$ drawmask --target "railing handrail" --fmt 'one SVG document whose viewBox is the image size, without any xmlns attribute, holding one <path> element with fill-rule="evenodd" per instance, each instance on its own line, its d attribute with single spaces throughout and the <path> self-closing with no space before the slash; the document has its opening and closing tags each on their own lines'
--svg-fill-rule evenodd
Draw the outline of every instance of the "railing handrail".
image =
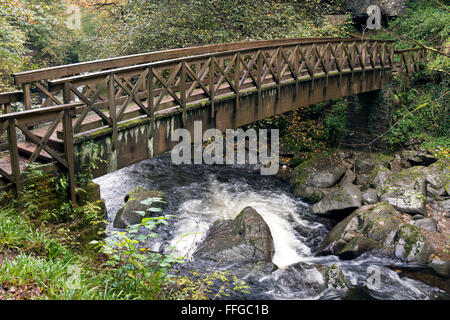
<svg viewBox="0 0 450 320">
<path fill-rule="evenodd" d="M 394 50 L 394 53 L 397 54 L 403 53 L 406 52 L 410 52 L 414 51 L 425 50 L 425 49 L 421 47 L 417 47 L 415 48 L 411 48 L 399 50 Z"/>
<path fill-rule="evenodd" d="M 262 40 L 235 42 L 231 43 L 207 45 L 158 51 L 132 55 L 118 57 L 78 63 L 22 72 L 13 74 L 15 84 L 19 85 L 41 80 L 54 79 L 86 72 L 91 72 L 145 63 L 162 60 L 165 60 L 205 53 L 214 53 L 236 49 L 248 49 L 260 47 L 261 48 L 267 47 L 271 43 L 278 45 L 285 43 L 323 42 L 336 40 L 341 41 L 357 41 L 362 39 L 354 38 L 295 38 L 291 39 Z M 394 40 L 369 40 L 374 41 L 394 42 Z"/>
<path fill-rule="evenodd" d="M 21 91 L 13 91 L 11 92 L 6 92 L 0 93 L 0 105 L 3 104 L 8 104 L 16 102 L 19 102 L 23 100 L 23 92 Z"/>
<path fill-rule="evenodd" d="M 351 42 L 359 42 L 360 39 L 347 39 L 334 38 L 330 39 L 320 39 L 324 41 L 315 40 L 289 43 L 280 45 L 278 44 L 268 45 L 270 46 L 248 48 L 209 53 L 201 54 L 170 59 L 135 65 L 127 66 L 119 68 L 111 69 L 80 75 L 76 75 L 69 77 L 51 80 L 47 81 L 52 89 L 66 82 L 86 80 L 106 76 L 113 73 L 117 74 L 153 67 L 159 67 L 174 63 L 175 63 L 199 60 L 212 57 L 218 57 L 225 56 L 237 53 L 245 53 L 261 49 L 269 50 L 281 47 L 288 47 L 300 45 L 308 45 L 320 43 Z M 361 41 L 368 43 L 379 42 L 392 42 L 391 40 L 387 41 L 381 40 L 366 39 Z"/>
<path fill-rule="evenodd" d="M 5 121 L 11 119 L 19 119 L 37 115 L 49 113 L 53 112 L 52 113 L 60 111 L 67 109 L 72 109 L 78 106 L 82 105 L 82 103 L 80 102 L 76 102 L 74 103 L 64 104 L 55 106 L 45 107 L 28 110 L 13 112 L 2 115 L 0 115 L 0 121 Z"/>
</svg>

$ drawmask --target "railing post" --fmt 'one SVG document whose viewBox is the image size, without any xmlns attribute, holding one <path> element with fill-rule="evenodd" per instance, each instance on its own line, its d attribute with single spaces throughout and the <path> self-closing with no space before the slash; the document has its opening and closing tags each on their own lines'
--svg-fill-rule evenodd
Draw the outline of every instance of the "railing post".
<svg viewBox="0 0 450 320">
<path fill-rule="evenodd" d="M 240 107 L 239 106 L 239 98 L 240 84 L 239 86 L 240 78 L 240 53 L 238 52 L 236 53 L 235 68 L 234 81 L 236 89 L 236 108 Z"/>
<path fill-rule="evenodd" d="M 215 118 L 215 105 L 214 101 L 215 99 L 214 72 L 214 62 L 215 58 L 213 55 L 210 57 L 209 74 L 209 87 L 211 103 L 211 117 L 214 118 Z"/>
<path fill-rule="evenodd" d="M 112 138 L 112 151 L 116 150 L 117 146 L 117 139 L 118 133 L 117 122 L 116 107 L 115 102 L 114 81 L 114 74 L 112 73 L 107 77 L 109 77 L 108 82 L 108 90 L 107 90 L 109 105 L 109 114 L 112 126 L 113 131 Z"/>
<path fill-rule="evenodd" d="M 73 138 L 72 121 L 70 113 L 70 109 L 65 109 L 63 117 L 63 124 L 64 146 L 65 152 L 68 169 L 68 174 L 70 193 L 70 200 L 72 201 L 72 205 L 76 207 L 76 186 L 74 174 L 75 169 L 74 166 L 74 153 Z"/>
<path fill-rule="evenodd" d="M 258 50 L 257 55 L 258 55 L 257 60 L 257 78 L 258 96 L 258 106 L 261 106 L 262 103 L 261 102 L 262 96 L 261 98 L 262 88 L 262 69 L 263 63 L 262 50 Z"/>
<path fill-rule="evenodd" d="M 186 98 L 186 70 L 185 61 L 183 61 L 182 64 L 181 68 L 180 87 L 180 91 L 182 106 L 183 111 L 182 116 L 182 123 L 184 128 L 186 128 L 187 120 L 186 105 L 187 107 Z"/>
<path fill-rule="evenodd" d="M 19 197 L 22 191 L 21 178 L 19 158 L 18 148 L 17 144 L 17 140 L 15 124 L 15 119 L 8 119 L 8 130 L 7 128 L 8 135 L 8 139 L 10 158 L 11 171 L 14 178 L 16 190 L 16 195 Z"/>
<path fill-rule="evenodd" d="M 30 83 L 26 83 L 22 85 L 23 93 L 24 104 L 25 110 L 31 110 L 31 85 Z"/>
<path fill-rule="evenodd" d="M 154 122 L 155 121 L 154 116 L 155 111 L 154 109 L 154 105 L 153 84 L 153 68 L 149 66 L 147 76 L 147 107 L 149 111 L 151 114 L 151 118 L 150 131 L 149 138 L 153 137 L 155 125 Z"/>
</svg>

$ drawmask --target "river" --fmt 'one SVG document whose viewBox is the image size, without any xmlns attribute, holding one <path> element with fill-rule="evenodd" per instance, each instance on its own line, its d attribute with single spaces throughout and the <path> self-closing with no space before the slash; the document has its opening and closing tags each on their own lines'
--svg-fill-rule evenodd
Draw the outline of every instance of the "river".
<svg viewBox="0 0 450 320">
<path fill-rule="evenodd" d="M 273 236 L 275 251 L 272 261 L 279 269 L 268 275 L 250 273 L 243 278 L 251 287 L 250 294 L 242 298 L 259 299 L 328 299 L 337 297 L 324 292 L 318 293 L 311 289 L 319 279 L 314 271 L 298 273 L 292 266 L 303 263 L 328 265 L 336 264 L 341 267 L 345 276 L 357 289 L 351 298 L 358 299 L 432 299 L 449 298 L 445 292 L 420 281 L 404 277 L 386 266 L 400 264 L 397 260 L 371 253 L 367 253 L 353 260 L 341 260 L 335 256 L 317 256 L 318 247 L 332 226 L 332 222 L 309 213 L 309 205 L 291 194 L 288 184 L 273 176 L 261 176 L 258 167 L 241 165 L 173 165 L 168 153 L 122 169 L 93 180 L 101 186 L 101 196 L 105 199 L 108 212 L 108 232 L 115 231 L 112 225 L 116 213 L 123 204 L 125 194 L 138 185 L 150 190 L 157 190 L 165 192 L 168 206 L 164 213 L 178 216 L 171 220 L 170 226 L 161 229 L 159 238 L 152 249 L 164 252 L 169 246 L 176 246 L 175 255 L 190 257 L 197 245 L 213 223 L 218 220 L 233 219 L 245 206 L 250 206 L 257 210 L 267 223 Z M 375 286 L 369 283 L 375 269 L 380 284 Z"/>
</svg>

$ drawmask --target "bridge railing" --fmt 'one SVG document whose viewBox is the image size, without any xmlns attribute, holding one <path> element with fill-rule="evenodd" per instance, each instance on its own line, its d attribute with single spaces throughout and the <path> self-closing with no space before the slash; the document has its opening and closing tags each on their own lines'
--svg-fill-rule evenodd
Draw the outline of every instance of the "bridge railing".
<svg viewBox="0 0 450 320">
<path fill-rule="evenodd" d="M 306 81 L 316 77 L 337 75 L 343 73 L 369 70 L 379 68 L 393 68 L 393 41 L 359 41 L 352 39 L 324 39 L 320 40 L 267 44 L 263 47 L 252 47 L 228 51 L 195 55 L 72 76 L 48 81 L 47 98 L 56 105 L 71 103 L 77 104 L 77 117 L 73 126 L 75 135 L 104 126 L 113 128 L 113 141 L 116 142 L 118 122 L 146 114 L 153 121 L 156 113 L 161 113 L 180 110 L 185 120 L 187 108 L 196 103 L 210 103 L 212 116 L 214 116 L 214 104 L 217 99 L 226 96 L 235 95 L 237 103 L 239 95 L 254 89 L 260 94 L 263 89 L 270 86 L 280 87 L 284 81 Z"/>
<path fill-rule="evenodd" d="M 407 74 L 411 74 L 420 70 L 420 62 L 424 60 L 426 56 L 426 48 L 411 48 L 409 49 L 399 50 L 395 50 L 394 53 L 395 55 L 399 56 L 399 62 L 398 71 L 399 75 Z"/>
<path fill-rule="evenodd" d="M 24 96 L 24 105 L 26 110 L 30 109 L 33 104 L 32 99 L 32 93 L 39 93 L 43 100 L 40 106 L 44 107 L 56 104 L 60 104 L 60 98 L 49 90 L 47 83 L 48 80 L 111 69 L 171 59 L 201 54 L 253 48 L 260 48 L 272 45 L 277 45 L 310 41 L 326 41 L 326 38 L 312 38 L 308 39 L 288 39 L 266 40 L 238 42 L 234 43 L 217 44 L 193 47 L 175 49 L 138 54 L 73 64 L 53 67 L 13 74 L 14 80 L 16 85 L 21 86 Z"/>
<path fill-rule="evenodd" d="M 406 72 L 418 71 L 418 62 L 424 57 L 424 52 L 419 49 L 394 51 L 394 41 L 384 41 L 348 39 L 291 39 L 281 41 L 262 41 L 251 44 L 243 43 L 211 46 L 202 52 L 200 47 L 171 50 L 162 52 L 90 62 L 86 64 L 52 68 L 16 74 L 16 82 L 24 85 L 25 91 L 0 94 L 0 103 L 5 111 L 0 117 L 0 137 L 6 133 L 9 147 L 8 157 L 0 160 L 10 162 L 10 170 L 0 169 L 0 176 L 15 184 L 19 192 L 21 188 L 20 178 L 24 163 L 34 162 L 43 152 L 69 172 L 71 199 L 75 200 L 75 188 L 73 162 L 73 139 L 90 131 L 106 127 L 111 129 L 114 149 L 117 145 L 118 128 L 120 123 L 136 117 L 147 116 L 154 125 L 155 116 L 173 112 L 182 113 L 185 121 L 187 111 L 191 107 L 210 104 L 211 116 L 215 115 L 215 103 L 221 99 L 235 99 L 239 104 L 239 96 L 253 91 L 261 98 L 263 89 L 279 88 L 285 83 L 307 81 L 317 78 L 338 76 L 345 73 L 360 72 L 395 68 L 394 54 L 399 54 Z M 40 91 L 45 96 L 41 105 L 33 105 L 36 109 L 11 113 L 10 103 L 20 102 L 31 107 L 31 87 Z M 28 158 L 18 156 L 16 132 L 21 132 L 28 142 L 34 144 L 35 148 Z M 55 133 L 64 146 L 64 152 L 55 148 L 49 142 Z M 36 135 L 31 127 L 44 124 L 45 133 Z M 146 58 L 159 60 L 142 63 Z"/>
<path fill-rule="evenodd" d="M 0 177 L 4 178 L 8 182 L 14 185 L 17 194 L 20 194 L 22 187 L 22 174 L 27 164 L 33 163 L 43 152 L 61 165 L 64 170 L 68 172 L 69 189 L 72 202 L 75 203 L 74 157 L 72 123 L 71 119 L 75 109 L 75 105 L 71 104 L 48 107 L 37 109 L 18 112 L 11 112 L 10 104 L 21 100 L 22 92 L 9 92 L 0 94 L 0 104 L 2 104 L 4 109 L 4 114 L 0 115 L 0 137 L 7 134 L 8 152 L 0 153 L 0 161 L 10 165 L 0 167 Z M 48 143 L 50 137 L 60 123 L 62 122 L 64 147 L 64 153 L 61 153 L 50 146 Z M 23 154 L 19 157 L 17 132 L 22 133 L 29 143 L 35 145 L 35 150 L 26 158 Z M 39 137 L 29 130 L 29 126 L 38 123 L 43 122 L 50 123 L 46 133 L 43 137 Z"/>
</svg>

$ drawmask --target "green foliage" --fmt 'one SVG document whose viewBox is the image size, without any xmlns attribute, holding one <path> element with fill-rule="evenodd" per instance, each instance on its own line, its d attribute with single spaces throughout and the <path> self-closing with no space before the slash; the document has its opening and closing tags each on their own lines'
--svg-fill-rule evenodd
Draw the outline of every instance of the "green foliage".
<svg viewBox="0 0 450 320">
<path fill-rule="evenodd" d="M 26 70 L 77 61 L 69 58 L 76 56 L 72 51 L 77 47 L 73 45 L 77 38 L 75 34 L 65 26 L 65 6 L 64 2 L 53 0 L 0 0 L 0 41 L 2 45 L 0 49 L 0 91 L 13 89 L 11 76 L 9 74 Z"/>
<path fill-rule="evenodd" d="M 403 39 L 413 38 L 415 40 L 430 46 L 440 45 L 446 41 L 450 32 L 450 14 L 449 12 L 450 6 L 446 5 L 447 9 L 440 6 L 433 0 L 412 1 L 410 0 L 407 5 L 407 10 L 401 17 L 390 23 L 389 30 L 395 33 L 395 35 Z M 399 49 L 411 48 L 411 42 L 398 42 L 397 47 Z M 393 36 L 389 34 L 387 36 Z"/>
<path fill-rule="evenodd" d="M 449 147 L 450 125 L 449 97 L 446 93 L 448 86 L 448 77 L 439 83 L 435 83 L 431 82 L 423 83 L 424 79 L 419 77 L 415 87 L 401 91 L 397 94 L 394 97 L 397 104 L 393 116 L 393 127 L 386 136 L 388 142 L 392 148 L 400 144 L 419 144 L 426 143 L 426 147 L 434 147 L 438 146 L 445 147 Z"/>
<path fill-rule="evenodd" d="M 333 106 L 329 114 L 325 119 L 325 131 L 327 135 L 330 145 L 334 146 L 338 144 L 346 136 L 346 128 L 347 104 L 342 99 Z"/>
<path fill-rule="evenodd" d="M 121 5 L 116 1 L 117 6 L 108 6 L 108 12 L 100 9 L 101 15 L 96 12 L 86 13 L 83 27 L 85 32 L 88 36 L 86 41 L 91 49 L 84 59 L 88 59 L 151 51 L 164 49 L 216 43 L 248 40 L 305 37 L 328 35 L 338 35 L 341 31 L 335 22 L 324 20 L 321 14 L 337 11 L 336 1 L 307 1 L 300 3 L 296 1 L 251 0 L 247 1 L 233 0 L 214 0 L 210 1 L 198 0 L 149 0 L 145 1 L 131 1 Z"/>
</svg>

